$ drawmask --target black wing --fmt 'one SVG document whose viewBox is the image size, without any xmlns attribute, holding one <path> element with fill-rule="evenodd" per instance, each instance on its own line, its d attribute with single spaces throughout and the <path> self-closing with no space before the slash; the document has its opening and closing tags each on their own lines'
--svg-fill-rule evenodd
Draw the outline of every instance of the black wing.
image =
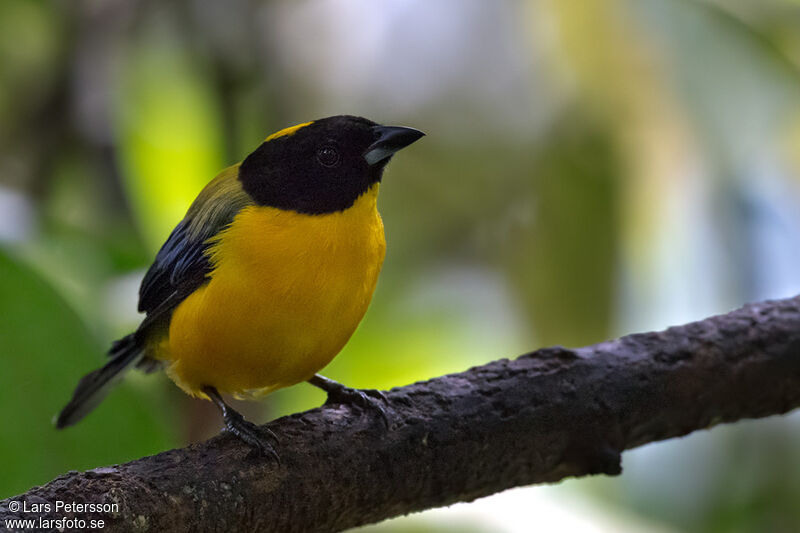
<svg viewBox="0 0 800 533">
<path fill-rule="evenodd" d="M 144 349 L 147 332 L 153 324 L 167 324 L 173 310 L 192 292 L 204 283 L 212 267 L 205 253 L 209 239 L 228 223 L 222 221 L 221 225 L 211 225 L 202 232 L 192 231 L 192 219 L 187 215 L 173 231 L 158 253 L 154 262 L 146 274 L 140 288 L 139 310 L 148 313 L 136 331 L 114 342 L 108 354 L 110 361 L 101 368 L 88 374 L 81 379 L 70 401 L 58 415 L 56 422 L 58 428 L 66 427 L 79 421 L 99 404 L 111 388 L 129 368 L 136 366 L 147 372 L 157 369 L 159 365 L 147 356 Z"/>
<path fill-rule="evenodd" d="M 139 333 L 152 324 L 169 318 L 172 312 L 186 297 L 205 283 L 212 269 L 209 259 L 206 253 L 210 245 L 209 240 L 227 227 L 242 208 L 252 204 L 252 199 L 243 191 L 237 178 L 238 169 L 238 165 L 225 170 L 203 190 L 188 211 L 186 216 L 174 229 L 145 275 L 140 287 L 138 310 L 147 314 L 138 329 Z"/>
<path fill-rule="evenodd" d="M 185 218 L 176 227 L 160 250 L 144 277 L 139 292 L 138 310 L 147 314 L 140 328 L 141 329 L 172 311 L 185 298 L 204 283 L 211 270 L 211 265 L 205 253 L 208 246 L 207 239 L 213 235 L 191 238 L 188 228 L 190 221 Z"/>
<path fill-rule="evenodd" d="M 160 364 L 146 354 L 145 341 L 152 325 L 167 325 L 174 309 L 190 294 L 205 283 L 211 272 L 212 267 L 206 253 L 210 245 L 209 240 L 230 224 L 238 212 L 244 207 L 252 204 L 252 199 L 244 192 L 238 179 L 238 164 L 224 170 L 203 189 L 191 206 L 183 220 L 178 224 L 160 250 L 144 278 L 140 288 L 139 310 L 147 315 L 136 331 L 113 343 L 109 353 L 110 360 L 101 368 L 90 373 L 81 379 L 70 401 L 57 417 L 56 426 L 62 428 L 73 424 L 80 420 L 101 402 L 112 386 L 129 368 L 136 366 L 148 372 L 156 369 Z"/>
</svg>

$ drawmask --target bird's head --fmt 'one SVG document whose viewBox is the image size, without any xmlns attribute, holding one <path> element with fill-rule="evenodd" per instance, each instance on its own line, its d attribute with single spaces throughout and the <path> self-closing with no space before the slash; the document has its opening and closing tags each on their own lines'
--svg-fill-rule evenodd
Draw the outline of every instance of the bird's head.
<svg viewBox="0 0 800 533">
<path fill-rule="evenodd" d="M 421 131 L 405 127 L 380 125 L 363 118 L 343 115 L 321 119 L 287 128 L 271 135 L 243 161 L 239 169 L 239 178 L 245 191 L 259 204 L 309 214 L 320 214 L 341 211 L 353 205 L 356 199 L 381 179 L 384 167 L 394 153 L 416 141 L 424 135 Z"/>
</svg>

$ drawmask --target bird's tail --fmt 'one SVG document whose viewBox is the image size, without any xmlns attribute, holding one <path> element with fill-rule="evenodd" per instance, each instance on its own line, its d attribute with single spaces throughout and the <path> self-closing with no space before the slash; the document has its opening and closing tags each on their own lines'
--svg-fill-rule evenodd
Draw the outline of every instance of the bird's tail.
<svg viewBox="0 0 800 533">
<path fill-rule="evenodd" d="M 142 359 L 143 351 L 134 334 L 130 334 L 114 343 L 109 353 L 110 361 L 102 367 L 84 376 L 78 384 L 69 403 L 64 407 L 54 420 L 55 426 L 60 429 L 70 426 L 78 422 L 96 407 L 104 398 L 109 391 L 119 380 L 124 372 Z"/>
</svg>

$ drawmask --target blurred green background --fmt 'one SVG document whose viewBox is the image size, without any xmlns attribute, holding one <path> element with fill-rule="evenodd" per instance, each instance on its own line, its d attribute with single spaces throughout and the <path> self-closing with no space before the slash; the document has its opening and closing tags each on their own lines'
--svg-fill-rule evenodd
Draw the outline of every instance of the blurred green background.
<svg viewBox="0 0 800 533">
<path fill-rule="evenodd" d="M 704 317 L 752 300 L 795 295 L 800 283 L 800 2 L 771 0 L 402 0 L 258 1 L 2 0 L 0 8 L 0 412 L 0 499 L 23 491 L 66 471 L 121 462 L 214 435 L 221 424 L 212 405 L 187 398 L 162 375 L 133 374 L 81 425 L 56 433 L 50 422 L 83 374 L 101 364 L 109 341 L 134 329 L 137 286 L 153 255 L 200 189 L 222 168 L 241 159 L 271 131 L 323 116 L 347 113 L 420 128 L 429 135 L 391 162 L 379 199 L 389 243 L 386 263 L 372 306 L 355 337 L 325 373 L 352 386 L 388 388 L 556 343 L 573 346 Z M 800 417 L 796 415 L 738 424 L 625 453 L 622 478 L 567 481 L 555 487 L 533 487 L 381 524 L 364 531 L 795 532 L 800 528 Z M 321 404 L 323 395 L 305 384 L 241 407 L 259 422 Z"/>
</svg>

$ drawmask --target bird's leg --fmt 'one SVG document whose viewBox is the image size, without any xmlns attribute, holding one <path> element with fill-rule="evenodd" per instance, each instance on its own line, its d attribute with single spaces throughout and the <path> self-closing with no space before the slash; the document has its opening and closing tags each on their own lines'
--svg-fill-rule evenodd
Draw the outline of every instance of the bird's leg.
<svg viewBox="0 0 800 533">
<path fill-rule="evenodd" d="M 387 404 L 388 400 L 385 395 L 381 391 L 373 389 L 354 389 L 318 374 L 313 375 L 307 382 L 325 391 L 327 395 L 326 405 L 331 404 L 345 404 L 356 405 L 363 409 L 370 408 L 376 410 L 380 415 L 386 427 L 389 427 L 389 418 L 382 404 Z"/>
<path fill-rule="evenodd" d="M 262 439 L 262 434 L 264 433 L 277 444 L 277 438 L 272 431 L 267 428 L 262 428 L 244 419 L 242 415 L 227 404 L 224 401 L 215 387 L 206 386 L 201 389 L 208 397 L 219 409 L 223 417 L 226 430 L 239 438 L 256 450 L 262 455 L 272 455 L 280 463 L 280 458 L 271 444 Z"/>
</svg>

